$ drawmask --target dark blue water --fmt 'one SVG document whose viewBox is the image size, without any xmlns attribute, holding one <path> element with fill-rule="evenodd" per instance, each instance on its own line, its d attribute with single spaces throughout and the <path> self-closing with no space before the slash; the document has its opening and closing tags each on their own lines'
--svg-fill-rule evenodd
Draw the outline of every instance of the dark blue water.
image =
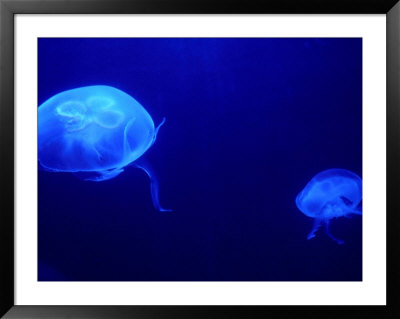
<svg viewBox="0 0 400 319">
<path fill-rule="evenodd" d="M 99 84 L 113 86 L 128 93 L 141 103 L 151 115 L 156 125 L 165 117 L 167 122 L 160 130 L 157 141 L 144 155 L 159 175 L 161 203 L 175 212 L 158 212 L 153 208 L 148 178 L 143 171 L 130 166 L 116 178 L 101 182 L 82 181 L 70 173 L 39 172 L 38 238 L 39 280 L 110 281 L 335 281 L 362 280 L 362 217 L 339 218 L 332 221 L 331 230 L 336 237 L 344 240 L 345 244 L 339 245 L 320 230 L 315 238 L 306 240 L 314 221 L 297 210 L 295 198 L 311 178 L 319 172 L 331 168 L 344 168 L 362 176 L 362 39 L 355 39 L 52 39 L 39 39 L 39 105 L 55 94 L 73 88 Z"/>
</svg>

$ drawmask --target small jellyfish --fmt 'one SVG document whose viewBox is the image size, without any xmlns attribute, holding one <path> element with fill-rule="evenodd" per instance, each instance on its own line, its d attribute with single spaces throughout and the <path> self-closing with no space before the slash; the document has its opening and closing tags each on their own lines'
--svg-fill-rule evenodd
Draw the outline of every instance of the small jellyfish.
<svg viewBox="0 0 400 319">
<path fill-rule="evenodd" d="M 82 179 L 92 181 L 104 181 L 115 177 L 124 171 L 124 167 L 131 165 L 143 169 L 150 179 L 152 200 L 154 207 L 160 211 L 170 211 L 160 206 L 158 180 L 150 166 L 141 157 L 155 142 L 158 131 L 165 119 L 156 128 L 151 117 L 141 104 L 132 97 L 121 90 L 109 86 L 98 85 L 77 88 L 61 92 L 53 96 L 38 107 L 38 155 L 40 168 L 52 172 L 70 172 Z"/>
<path fill-rule="evenodd" d="M 296 198 L 296 204 L 299 210 L 305 215 L 314 218 L 314 224 L 310 233 L 308 234 L 307 239 L 314 238 L 317 230 L 323 225 L 325 226 L 325 231 L 328 236 L 339 244 L 343 244 L 344 241 L 338 239 L 332 235 L 329 229 L 330 220 L 334 218 L 343 217 L 347 217 L 352 214 L 361 215 L 362 213 L 360 206 L 362 198 L 362 179 L 356 174 L 344 169 L 329 169 L 321 172 L 312 178 Z"/>
</svg>

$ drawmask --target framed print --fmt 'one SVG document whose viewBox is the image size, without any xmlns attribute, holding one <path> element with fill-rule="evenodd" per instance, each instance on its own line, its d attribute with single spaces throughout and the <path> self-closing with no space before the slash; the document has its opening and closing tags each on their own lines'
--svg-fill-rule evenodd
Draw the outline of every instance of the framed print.
<svg viewBox="0 0 400 319">
<path fill-rule="evenodd" d="M 394 1 L 334 3 L 284 2 L 213 4 L 204 3 L 117 1 L 1 1 L 1 119 L 2 203 L 1 313 L 5 318 L 76 317 L 116 318 L 155 317 L 266 317 L 306 316 L 391 318 L 397 315 L 398 258 L 395 249 L 398 230 L 397 211 L 399 99 L 399 4 Z"/>
</svg>

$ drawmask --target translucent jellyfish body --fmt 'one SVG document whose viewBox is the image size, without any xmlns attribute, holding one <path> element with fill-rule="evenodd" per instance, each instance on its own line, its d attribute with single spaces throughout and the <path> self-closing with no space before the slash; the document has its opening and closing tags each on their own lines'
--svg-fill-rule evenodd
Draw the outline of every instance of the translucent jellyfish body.
<svg viewBox="0 0 400 319">
<path fill-rule="evenodd" d="M 85 180 L 96 181 L 103 181 L 113 178 L 122 173 L 125 167 L 131 164 L 144 170 L 150 178 L 152 199 L 155 208 L 161 211 L 167 211 L 160 205 L 158 193 L 158 181 L 149 165 L 137 160 L 152 146 L 155 141 L 158 130 L 165 120 L 156 128 L 151 117 L 141 104 L 125 92 L 109 86 L 88 86 L 65 91 L 55 95 L 39 106 L 38 113 L 38 152 L 39 162 L 42 169 L 53 172 L 70 172 Z"/>
<path fill-rule="evenodd" d="M 304 214 L 314 219 L 314 226 L 306 239 L 310 239 L 314 237 L 317 230 L 323 225 L 325 226 L 325 231 L 328 236 L 339 244 L 345 243 L 332 235 L 329 229 L 329 224 L 331 219 L 335 218 L 348 216 L 352 214 L 361 215 L 360 205 L 362 198 L 362 179 L 356 174 L 344 169 L 331 169 L 321 172 L 312 178 L 296 198 L 296 204 L 299 210 Z"/>
</svg>

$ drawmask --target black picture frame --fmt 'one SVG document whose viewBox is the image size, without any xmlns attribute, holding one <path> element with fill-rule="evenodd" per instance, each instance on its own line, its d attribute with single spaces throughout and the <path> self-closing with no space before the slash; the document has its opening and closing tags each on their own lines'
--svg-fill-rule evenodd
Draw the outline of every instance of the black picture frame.
<svg viewBox="0 0 400 319">
<path fill-rule="evenodd" d="M 398 200 L 399 195 L 400 131 L 400 5 L 397 0 L 303 0 L 229 1 L 135 0 L 0 0 L 0 142 L 0 181 L 1 185 L 0 236 L 0 314 L 6 318 L 211 318 L 310 318 L 314 317 L 333 318 L 400 318 L 399 293 L 400 283 L 399 278 L 400 268 L 398 248 L 400 228 L 399 217 L 400 206 Z M 14 14 L 38 14 L 117 14 L 122 13 L 143 14 L 147 13 L 158 14 L 215 14 L 219 13 L 260 14 L 296 13 L 321 14 L 386 14 L 387 89 L 387 263 L 387 306 L 381 306 L 18 306 L 14 305 L 14 136 Z"/>
</svg>

